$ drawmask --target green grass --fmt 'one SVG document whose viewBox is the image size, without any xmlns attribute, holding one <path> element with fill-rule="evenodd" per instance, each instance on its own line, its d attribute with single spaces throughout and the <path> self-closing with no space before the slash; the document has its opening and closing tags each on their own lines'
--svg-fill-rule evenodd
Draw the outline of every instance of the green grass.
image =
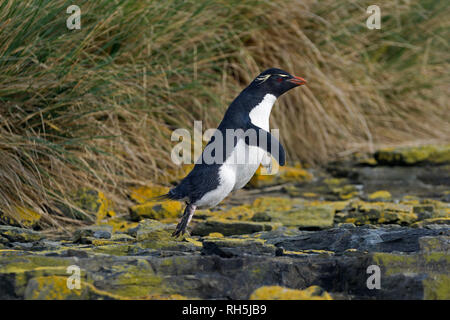
<svg viewBox="0 0 450 320">
<path fill-rule="evenodd" d="M 80 1 L 82 30 L 68 30 L 66 8 L 73 2 L 58 0 L 6 0 L 0 3 L 0 177 L 0 210 L 5 214 L 11 213 L 16 205 L 35 208 L 44 216 L 42 227 L 61 226 L 75 221 L 57 212 L 48 212 L 55 202 L 71 206 L 70 194 L 81 187 L 102 189 L 125 209 L 127 186 L 152 182 L 166 183 L 170 178 L 165 170 L 176 167 L 170 162 L 170 134 L 176 128 L 191 128 L 194 120 L 204 120 L 203 128 L 217 126 L 227 105 L 252 78 L 265 68 L 280 67 L 307 79 L 309 84 L 283 97 L 275 109 L 272 124 L 279 128 L 290 161 L 299 160 L 317 164 L 351 152 L 372 150 L 378 146 L 448 141 L 449 129 L 448 85 L 449 81 L 449 7 L 446 1 L 430 0 L 398 1 L 381 5 L 382 30 L 370 30 L 365 28 L 367 1 L 339 0 L 293 2 L 285 0 L 217 1 Z"/>
</svg>

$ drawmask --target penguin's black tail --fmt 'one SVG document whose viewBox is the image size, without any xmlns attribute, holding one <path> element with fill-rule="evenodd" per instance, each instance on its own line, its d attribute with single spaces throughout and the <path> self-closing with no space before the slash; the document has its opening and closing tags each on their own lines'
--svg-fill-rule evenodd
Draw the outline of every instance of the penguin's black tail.
<svg viewBox="0 0 450 320">
<path fill-rule="evenodd" d="M 158 201 L 175 200 L 180 200 L 184 198 L 184 197 L 178 194 L 176 190 L 176 188 L 173 188 L 175 189 L 171 189 L 167 194 L 165 194 L 151 198 L 150 200 L 153 201 Z"/>
</svg>

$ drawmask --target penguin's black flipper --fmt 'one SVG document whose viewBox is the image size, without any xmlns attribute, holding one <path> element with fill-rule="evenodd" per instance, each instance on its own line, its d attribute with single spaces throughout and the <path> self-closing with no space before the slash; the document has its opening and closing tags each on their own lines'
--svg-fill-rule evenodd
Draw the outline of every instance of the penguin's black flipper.
<svg viewBox="0 0 450 320">
<path fill-rule="evenodd" d="M 247 145 L 254 145 L 264 150 L 272 155 L 279 164 L 279 165 L 284 166 L 285 164 L 285 153 L 284 149 L 282 145 L 277 138 L 276 138 L 269 132 L 249 122 L 245 134 L 244 140 Z"/>
</svg>

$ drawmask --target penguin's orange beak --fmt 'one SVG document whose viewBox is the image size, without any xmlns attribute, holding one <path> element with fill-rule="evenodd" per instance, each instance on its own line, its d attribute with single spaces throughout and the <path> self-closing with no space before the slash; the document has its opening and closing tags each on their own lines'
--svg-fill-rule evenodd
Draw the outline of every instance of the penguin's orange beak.
<svg viewBox="0 0 450 320">
<path fill-rule="evenodd" d="M 288 81 L 295 84 L 299 86 L 302 85 L 306 84 L 306 80 L 300 77 L 294 76 L 292 76 L 294 77 L 288 80 Z"/>
</svg>

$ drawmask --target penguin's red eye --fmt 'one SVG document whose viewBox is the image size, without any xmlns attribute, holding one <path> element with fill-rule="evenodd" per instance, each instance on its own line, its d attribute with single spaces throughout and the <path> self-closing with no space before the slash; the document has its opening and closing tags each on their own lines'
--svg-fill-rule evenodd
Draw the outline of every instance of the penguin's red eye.
<svg viewBox="0 0 450 320">
<path fill-rule="evenodd" d="M 278 82 L 282 82 L 283 80 L 280 76 L 277 80 Z"/>
</svg>

